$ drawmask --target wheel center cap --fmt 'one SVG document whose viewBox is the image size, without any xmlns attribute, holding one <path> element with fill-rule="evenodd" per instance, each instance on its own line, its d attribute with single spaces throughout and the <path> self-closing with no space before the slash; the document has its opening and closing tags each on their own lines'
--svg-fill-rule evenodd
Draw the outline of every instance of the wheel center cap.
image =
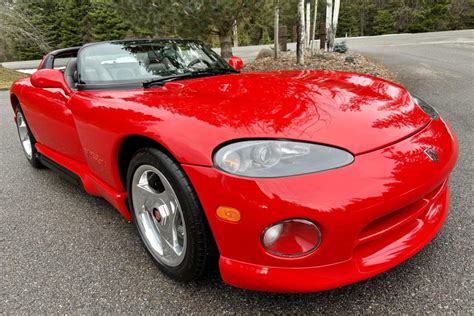
<svg viewBox="0 0 474 316">
<path fill-rule="evenodd" d="M 159 222 L 160 222 L 162 217 L 161 214 L 157 208 L 154 208 L 153 211 L 153 215 L 156 221 Z"/>
</svg>

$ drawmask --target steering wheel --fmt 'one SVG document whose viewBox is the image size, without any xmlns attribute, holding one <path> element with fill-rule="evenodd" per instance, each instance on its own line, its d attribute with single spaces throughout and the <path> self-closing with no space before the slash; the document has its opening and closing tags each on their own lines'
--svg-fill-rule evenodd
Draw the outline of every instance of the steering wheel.
<svg viewBox="0 0 474 316">
<path fill-rule="evenodd" d="M 187 67 L 190 68 L 188 67 L 193 67 L 195 65 L 199 63 L 204 63 L 207 67 L 211 67 L 211 63 L 206 60 L 201 58 L 198 58 L 194 60 L 189 63 Z"/>
</svg>

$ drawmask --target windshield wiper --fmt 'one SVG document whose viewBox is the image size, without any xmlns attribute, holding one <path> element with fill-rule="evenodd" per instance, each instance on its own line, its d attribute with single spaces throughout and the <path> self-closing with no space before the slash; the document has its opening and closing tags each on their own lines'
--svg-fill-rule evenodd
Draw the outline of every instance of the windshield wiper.
<svg viewBox="0 0 474 316">
<path fill-rule="evenodd" d="M 209 68 L 207 69 L 200 70 L 194 71 L 192 71 L 192 73 L 197 74 L 219 74 L 236 73 L 240 73 L 240 71 L 230 68 Z"/>
<path fill-rule="evenodd" d="M 208 76 L 224 74 L 237 73 L 241 73 L 238 71 L 233 69 L 221 68 L 211 68 L 209 69 L 201 70 L 188 72 L 181 74 L 171 75 L 145 81 L 142 83 L 144 88 L 147 88 L 153 86 L 159 86 L 163 85 L 168 82 L 173 81 L 186 79 L 191 78 Z"/>
<path fill-rule="evenodd" d="M 142 83 L 143 87 L 146 88 L 153 86 L 158 86 L 163 85 L 167 82 L 178 80 L 180 80 L 193 77 L 194 76 L 190 73 L 186 73 L 182 74 L 178 74 L 176 75 L 164 76 L 159 78 L 147 80 Z"/>
</svg>

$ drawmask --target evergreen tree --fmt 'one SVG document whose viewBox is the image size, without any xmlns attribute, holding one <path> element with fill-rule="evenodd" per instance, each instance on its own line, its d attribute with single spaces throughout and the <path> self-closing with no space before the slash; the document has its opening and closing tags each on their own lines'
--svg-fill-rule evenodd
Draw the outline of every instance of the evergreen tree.
<svg viewBox="0 0 474 316">
<path fill-rule="evenodd" d="M 397 32 L 409 32 L 410 25 L 414 23 L 416 19 L 417 9 L 409 5 L 402 1 L 398 2 L 394 2 L 391 12 L 393 13 L 397 30 Z"/>
<path fill-rule="evenodd" d="M 136 0 L 132 1 L 128 0 L 114 0 L 113 3 L 118 14 L 131 25 L 126 36 L 139 38 L 144 37 L 177 37 L 177 26 L 178 24 L 176 19 L 177 13 L 169 1 L 150 2 L 149 0 Z"/>
<path fill-rule="evenodd" d="M 347 5 L 343 1 L 341 4 L 341 8 L 338 26 L 338 32 L 339 36 L 344 36 L 346 33 L 349 37 L 353 36 L 357 36 L 360 34 L 359 25 L 357 18 L 353 13 L 351 6 Z"/>
<path fill-rule="evenodd" d="M 380 34 L 389 34 L 394 33 L 396 32 L 395 21 L 394 17 L 393 16 L 389 11 L 385 10 L 381 10 L 375 16 L 373 22 L 373 34 L 377 35 Z"/>
<path fill-rule="evenodd" d="M 261 2 L 253 8 L 252 12 L 248 12 L 245 16 L 242 16 L 238 22 L 240 34 L 241 33 L 245 34 L 248 38 L 248 42 L 253 43 L 264 44 L 268 44 L 273 42 L 270 36 L 273 36 L 273 0 L 261 0 Z M 239 42 L 242 43 L 239 38 Z"/>
<path fill-rule="evenodd" d="M 64 0 L 64 9 L 61 20 L 61 27 L 60 31 L 61 37 L 60 47 L 67 47 L 80 46 L 91 39 L 90 32 L 90 22 L 88 18 L 88 12 L 92 9 L 92 4 L 90 0 Z"/>
<path fill-rule="evenodd" d="M 3 16 L 3 23 L 9 23 L 10 25 L 4 27 L 4 32 L 8 32 L 4 40 L 6 46 L 17 59 L 24 60 L 41 58 L 44 53 L 58 45 L 60 38 L 57 30 L 60 28 L 60 16 L 62 12 L 61 6 L 56 4 L 54 0 L 22 0 L 14 2 L 9 14 Z"/>
<path fill-rule="evenodd" d="M 233 27 L 237 21 L 237 36 L 241 45 L 250 45 L 269 43 L 273 37 L 273 23 L 272 0 L 119 0 L 1 0 L 0 5 L 0 28 L 3 36 L 0 42 L 0 53 L 2 58 L 29 59 L 39 58 L 46 52 L 56 48 L 78 46 L 87 42 L 134 37 L 180 37 L 201 39 L 212 44 L 221 46 L 223 55 L 227 57 L 231 54 Z M 470 28 L 474 28 L 474 0 L 342 0 L 338 28 L 338 35 L 347 34 L 351 36 L 382 34 L 398 32 L 423 32 Z M 280 1 L 280 25 L 287 25 L 288 35 L 295 42 L 296 12 L 297 0 Z M 325 10 L 318 10 L 318 24 L 324 21 Z M 319 7 L 324 8 L 325 0 L 320 0 Z M 315 28 L 319 34 L 319 25 Z"/>
<path fill-rule="evenodd" d="M 225 58 L 229 58 L 232 54 L 232 32 L 234 23 L 241 21 L 242 17 L 250 16 L 255 8 L 260 4 L 252 0 L 221 0 L 217 1 L 209 0 L 178 0 L 174 1 L 173 12 L 176 16 L 175 21 L 179 21 L 178 32 L 186 37 L 206 37 L 213 34 L 218 36 L 221 49 L 221 55 Z"/>
<path fill-rule="evenodd" d="M 453 0 L 451 4 L 449 9 L 450 21 L 450 29 L 470 29 L 474 28 L 474 0 Z"/>
<path fill-rule="evenodd" d="M 119 14 L 112 3 L 108 2 L 97 2 L 93 4 L 92 9 L 88 15 L 88 18 L 92 26 L 90 32 L 91 37 L 96 41 L 101 41 L 123 39 L 129 32 L 131 28 L 130 24 L 127 22 Z"/>
</svg>

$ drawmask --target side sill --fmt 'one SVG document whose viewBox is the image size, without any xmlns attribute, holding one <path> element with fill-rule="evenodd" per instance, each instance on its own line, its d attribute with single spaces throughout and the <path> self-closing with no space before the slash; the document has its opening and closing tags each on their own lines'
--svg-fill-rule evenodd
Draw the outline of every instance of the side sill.
<svg viewBox="0 0 474 316">
<path fill-rule="evenodd" d="M 75 173 L 64 167 L 52 160 L 40 153 L 38 153 L 38 158 L 42 164 L 53 171 L 57 173 L 63 178 L 69 182 L 78 186 L 84 189 L 83 183 L 82 182 L 79 176 Z"/>
</svg>

